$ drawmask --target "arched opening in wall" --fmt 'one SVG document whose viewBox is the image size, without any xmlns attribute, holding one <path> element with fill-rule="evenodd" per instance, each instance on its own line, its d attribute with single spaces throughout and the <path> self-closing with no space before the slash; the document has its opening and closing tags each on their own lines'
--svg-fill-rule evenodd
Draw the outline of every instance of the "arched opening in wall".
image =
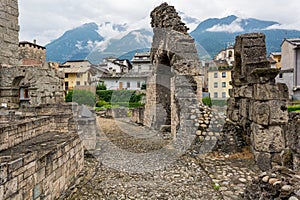
<svg viewBox="0 0 300 200">
<path fill-rule="evenodd" d="M 158 60 L 157 71 L 157 78 L 156 82 L 157 94 L 157 103 L 161 105 L 163 108 L 165 115 L 166 116 L 160 116 L 159 120 L 158 118 L 159 124 L 160 126 L 163 125 L 171 125 L 171 80 L 172 76 L 171 63 L 171 59 L 168 52 L 164 51 L 158 57 L 157 62 Z"/>
<path fill-rule="evenodd" d="M 234 52 L 230 51 L 228 53 L 228 58 L 232 58 L 233 57 L 233 53 Z"/>
</svg>

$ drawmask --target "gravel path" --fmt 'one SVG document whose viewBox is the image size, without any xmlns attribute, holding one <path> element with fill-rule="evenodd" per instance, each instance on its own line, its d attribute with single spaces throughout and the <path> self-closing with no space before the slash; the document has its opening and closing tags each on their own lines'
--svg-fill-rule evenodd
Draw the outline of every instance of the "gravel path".
<svg viewBox="0 0 300 200">
<path fill-rule="evenodd" d="M 234 158 L 211 155 L 197 155 L 187 152 L 184 153 L 179 150 L 174 149 L 170 143 L 162 138 L 154 132 L 143 127 L 120 121 L 109 119 L 99 118 L 98 120 L 101 127 L 101 131 L 97 136 L 97 145 L 99 149 L 87 155 L 85 159 L 85 168 L 77 182 L 62 199 L 72 200 L 75 199 L 103 199 L 107 200 L 120 199 L 195 199 L 203 200 L 224 199 L 242 199 L 242 193 L 245 186 L 257 172 L 253 165 L 252 159 L 243 160 L 238 157 Z"/>
</svg>

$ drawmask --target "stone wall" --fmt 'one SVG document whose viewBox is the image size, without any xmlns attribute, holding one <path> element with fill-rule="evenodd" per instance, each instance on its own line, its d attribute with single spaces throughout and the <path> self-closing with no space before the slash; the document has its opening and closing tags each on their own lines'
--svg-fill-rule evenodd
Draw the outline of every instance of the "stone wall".
<svg viewBox="0 0 300 200">
<path fill-rule="evenodd" d="M 275 78 L 279 72 L 277 69 L 271 69 L 266 57 L 265 35 L 260 33 L 251 33 L 237 36 L 235 47 L 235 63 L 232 74 L 232 84 L 233 88 L 230 92 L 230 98 L 228 101 L 228 118 L 242 127 L 251 144 L 254 155 L 258 165 L 263 170 L 268 170 L 274 165 L 279 164 L 280 153 L 285 149 L 285 141 L 283 129 L 283 125 L 288 124 L 288 112 L 287 107 L 288 93 L 288 89 L 285 84 L 275 83 Z"/>
<path fill-rule="evenodd" d="M 23 105 L 32 106 L 36 106 L 49 103 L 52 104 L 64 102 L 64 74 L 46 64 L 42 67 L 32 66 L 2 67 L 0 69 L 0 79 L 1 83 L 0 88 L 1 91 L 0 96 L 0 103 L 5 104 L 9 107 L 12 108 L 18 107 Z M 28 97 L 23 99 L 20 98 L 21 88 L 28 91 Z"/>
<path fill-rule="evenodd" d="M 281 161 L 282 165 L 291 169 L 293 169 L 297 171 L 300 171 L 300 113 L 289 113 L 289 122 L 283 127 L 284 129 L 285 142 L 286 142 L 285 146 L 285 150 L 281 153 Z"/>
<path fill-rule="evenodd" d="M 60 134 L 55 132 L 51 132 L 46 135 L 40 135 L 33 140 L 23 143 L 8 150 L 0 152 L 0 198 L 4 200 L 27 199 L 58 199 L 67 188 L 76 181 L 76 177 L 82 169 L 83 165 L 83 150 L 81 140 L 77 134 Z"/>
<path fill-rule="evenodd" d="M 131 121 L 135 123 L 143 125 L 144 123 L 144 113 L 145 109 L 144 107 L 141 107 L 137 108 L 131 109 Z"/>
<path fill-rule="evenodd" d="M 173 6 L 169 6 L 167 3 L 163 3 L 151 12 L 151 23 L 154 33 L 151 54 L 151 58 L 154 68 L 152 75 L 147 81 L 147 86 L 146 101 L 144 117 L 144 125 L 159 130 L 163 127 L 168 126 L 172 126 L 172 132 L 174 137 L 181 122 L 184 123 L 183 119 L 179 115 L 180 109 L 184 107 L 184 105 L 179 105 L 187 98 L 183 95 L 190 95 L 191 92 L 195 100 L 200 99 L 202 94 L 201 64 L 198 58 L 197 52 L 193 38 L 187 33 L 188 29 L 183 22 Z M 184 87 L 192 89 L 192 93 L 189 89 L 186 93 L 182 90 Z M 182 97 L 182 101 L 178 100 Z"/>
<path fill-rule="evenodd" d="M 34 43 L 26 42 L 20 42 L 19 45 L 18 53 L 19 57 L 18 58 L 22 66 L 23 65 L 42 65 L 46 63 L 46 48 L 38 45 Z"/>
<path fill-rule="evenodd" d="M 76 177 L 83 167 L 83 144 L 77 132 L 76 120 L 76 113 L 78 113 L 78 107 L 76 103 L 70 104 L 54 104 L 42 105 L 39 107 L 27 107 L 23 109 L 15 110 L 0 109 L 0 120 L 1 118 L 0 131 L 0 199 L 56 199 L 60 197 L 68 187 L 76 181 Z"/>
<path fill-rule="evenodd" d="M 18 30 L 19 32 L 18 18 L 19 14 L 18 7 L 18 1 L 16 0 L 1 0 L 0 3 L 0 47 L 1 45 L 0 54 L 0 65 L 14 65 L 18 64 L 18 50 L 19 37 Z"/>
</svg>

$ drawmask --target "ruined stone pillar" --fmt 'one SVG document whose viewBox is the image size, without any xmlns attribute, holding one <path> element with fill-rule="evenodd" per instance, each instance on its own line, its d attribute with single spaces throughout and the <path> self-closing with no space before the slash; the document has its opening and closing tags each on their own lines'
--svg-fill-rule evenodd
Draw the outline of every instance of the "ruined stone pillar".
<svg viewBox="0 0 300 200">
<path fill-rule="evenodd" d="M 18 20 L 19 13 L 18 8 L 18 1 L 16 0 L 0 0 L 0 33 L 1 31 L 0 38 L 0 47 L 1 45 L 0 54 L 0 65 L 17 65 L 18 63 L 18 51 L 19 37 L 18 33 L 19 29 Z"/>
<path fill-rule="evenodd" d="M 288 122 L 287 99 L 288 101 L 288 89 L 285 84 L 275 83 L 275 77 L 279 74 L 279 69 L 271 69 L 270 65 L 266 58 L 265 34 L 260 33 L 251 33 L 237 36 L 235 47 L 235 63 L 232 74 L 233 79 L 232 82 L 233 88 L 230 92 L 230 98 L 228 101 L 228 118 L 240 125 L 244 130 L 250 142 L 256 160 L 258 165 L 262 170 L 269 170 L 273 165 L 280 164 L 280 154 L 284 148 L 285 144 L 282 126 Z"/>
<path fill-rule="evenodd" d="M 182 124 L 186 123 L 184 115 L 188 115 L 191 108 L 190 104 L 186 104 L 190 99 L 195 105 L 199 105 L 197 102 L 193 102 L 201 99 L 202 93 L 202 77 L 201 64 L 199 60 L 194 40 L 187 32 L 188 29 L 183 22 L 173 6 L 169 6 L 167 3 L 163 3 L 151 12 L 151 16 L 152 20 L 151 24 L 153 28 L 154 34 L 151 52 L 151 57 L 154 68 L 152 75 L 147 82 L 147 89 L 144 124 L 159 131 L 162 126 L 171 126 L 172 133 L 175 137 L 177 131 Z M 189 130 L 188 130 L 185 125 L 185 132 L 194 132 Z"/>
</svg>

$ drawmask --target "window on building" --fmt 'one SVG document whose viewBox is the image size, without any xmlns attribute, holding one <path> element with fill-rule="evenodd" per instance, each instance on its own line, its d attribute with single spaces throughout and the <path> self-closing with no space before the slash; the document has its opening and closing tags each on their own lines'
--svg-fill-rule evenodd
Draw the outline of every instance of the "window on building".
<svg viewBox="0 0 300 200">
<path fill-rule="evenodd" d="M 222 88 L 226 88 L 226 82 L 222 82 Z"/>
<path fill-rule="evenodd" d="M 137 81 L 137 88 L 141 88 L 141 82 L 139 81 Z"/>
<path fill-rule="evenodd" d="M 130 88 L 130 82 L 127 82 L 127 88 Z"/>
<path fill-rule="evenodd" d="M 226 72 L 222 72 L 222 78 L 226 78 Z"/>
<path fill-rule="evenodd" d="M 216 71 L 214 74 L 214 78 L 218 78 L 218 73 Z"/>
<path fill-rule="evenodd" d="M 85 87 L 87 84 L 86 80 L 84 83 Z"/>
<path fill-rule="evenodd" d="M 70 74 L 65 73 L 65 78 L 68 78 L 68 75 Z"/>
<path fill-rule="evenodd" d="M 214 98 L 218 98 L 218 92 L 214 92 Z"/>
<path fill-rule="evenodd" d="M 279 76 L 279 78 L 283 78 L 283 73 L 280 73 Z"/>
<path fill-rule="evenodd" d="M 76 85 L 79 86 L 80 86 L 80 81 L 76 81 Z"/>
<path fill-rule="evenodd" d="M 226 98 L 226 92 L 222 92 L 222 98 Z"/>
<path fill-rule="evenodd" d="M 69 82 L 65 82 L 65 90 L 67 91 L 69 88 Z"/>
<path fill-rule="evenodd" d="M 123 89 L 123 82 L 119 82 L 119 89 Z"/>
<path fill-rule="evenodd" d="M 214 82 L 214 88 L 218 88 L 218 83 L 216 82 Z"/>
<path fill-rule="evenodd" d="M 77 79 L 78 78 L 81 78 L 81 74 L 76 74 Z"/>
</svg>

